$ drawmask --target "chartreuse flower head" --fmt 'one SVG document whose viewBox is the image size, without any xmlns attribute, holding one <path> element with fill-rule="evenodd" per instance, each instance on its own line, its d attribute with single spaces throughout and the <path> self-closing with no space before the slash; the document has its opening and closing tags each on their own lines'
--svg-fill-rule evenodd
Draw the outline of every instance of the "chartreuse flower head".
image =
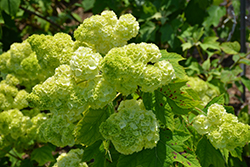
<svg viewBox="0 0 250 167">
<path fill-rule="evenodd" d="M 92 50 L 92 49 L 85 47 L 79 47 L 73 54 L 73 55 L 70 61 L 70 67 L 73 74 L 76 79 L 80 81 L 83 80 L 87 80 L 95 78 L 95 76 L 99 74 L 100 68 L 100 63 L 102 59 L 102 56 L 98 53 L 94 53 Z"/>
<path fill-rule="evenodd" d="M 143 43 L 137 44 L 132 43 L 124 46 L 111 49 L 105 57 L 102 63 L 102 70 L 104 78 L 108 81 L 115 87 L 117 91 L 123 93 L 121 94 L 127 95 L 133 92 L 137 89 L 137 86 L 141 86 L 143 91 L 148 92 L 152 92 L 156 89 L 171 82 L 175 77 L 174 69 L 171 64 L 167 60 L 159 61 L 161 54 L 159 49 L 156 45 Z M 149 63 L 155 63 L 154 65 L 150 65 Z"/>
<path fill-rule="evenodd" d="M 75 144 L 74 139 L 74 137 L 72 133 L 75 127 L 75 126 L 73 123 L 67 122 L 67 118 L 63 115 L 59 115 L 55 116 L 56 115 L 53 116 L 42 123 L 38 130 L 38 140 L 42 142 L 49 142 L 59 147 L 63 147 L 68 146 L 66 145 L 72 146 Z"/>
<path fill-rule="evenodd" d="M 127 100 L 121 102 L 118 108 L 118 113 L 113 114 L 104 122 L 100 126 L 100 132 L 105 139 L 111 140 L 115 147 L 117 151 L 125 155 L 140 151 L 144 148 L 151 148 L 155 147 L 159 139 L 159 131 L 158 127 L 159 127 L 157 120 L 154 113 L 150 110 L 146 110 L 141 100 L 137 101 L 133 99 L 131 100 Z"/>
<path fill-rule="evenodd" d="M 187 86 L 191 88 L 198 94 L 200 99 L 201 99 L 202 103 L 201 105 L 204 106 L 208 103 L 211 99 L 220 94 L 219 89 L 215 86 L 206 82 L 201 79 L 197 77 L 188 77 L 188 79 Z"/>
<path fill-rule="evenodd" d="M 74 33 L 74 36 L 77 41 L 88 43 L 93 46 L 95 47 L 96 51 L 102 54 L 106 54 L 109 50 L 115 47 L 118 47 L 126 45 L 128 40 L 136 36 L 139 30 L 139 24 L 136 20 L 131 14 L 127 14 L 123 15 L 118 19 L 116 15 L 113 11 L 104 11 L 100 14 L 102 15 L 97 15 L 91 16 L 91 17 L 84 20 L 83 22 L 77 29 Z"/>
<path fill-rule="evenodd" d="M 238 118 L 234 115 L 226 112 L 225 108 L 221 105 L 220 105 L 216 103 L 211 105 L 208 109 L 208 111 L 207 116 L 202 115 L 198 115 L 194 120 L 193 126 L 197 131 L 200 134 L 206 134 L 208 138 L 211 142 L 215 148 L 232 150 L 239 146 L 239 147 L 243 147 L 250 139 L 250 127 L 249 125 L 238 122 Z"/>
<path fill-rule="evenodd" d="M 67 153 L 62 153 L 59 157 L 58 155 L 57 162 L 52 166 L 55 167 L 88 167 L 88 166 L 85 162 L 81 162 L 82 156 L 84 152 L 82 149 L 72 149 Z"/>
</svg>

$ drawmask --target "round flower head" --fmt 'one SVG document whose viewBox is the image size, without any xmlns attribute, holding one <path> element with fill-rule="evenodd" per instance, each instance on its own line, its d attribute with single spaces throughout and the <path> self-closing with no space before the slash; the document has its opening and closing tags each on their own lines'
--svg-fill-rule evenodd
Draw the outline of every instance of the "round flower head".
<svg viewBox="0 0 250 167">
<path fill-rule="evenodd" d="M 113 11 L 104 11 L 100 14 L 102 15 L 97 15 L 91 16 L 91 17 L 84 20 L 83 22 L 77 29 L 74 33 L 74 36 L 77 41 L 84 42 L 89 44 L 95 47 L 96 51 L 102 54 L 106 54 L 109 50 L 115 47 L 125 46 L 123 45 L 127 44 L 127 41 L 132 38 L 136 36 L 139 30 L 139 24 L 136 20 L 131 14 L 127 14 L 123 15 L 118 19 L 116 15 Z"/>
<path fill-rule="evenodd" d="M 125 155 L 140 151 L 144 148 L 151 148 L 155 147 L 159 139 L 159 126 L 154 113 L 150 110 L 145 110 L 141 100 L 137 101 L 133 99 L 131 100 L 122 101 L 118 109 L 118 113 L 113 114 L 104 122 L 100 126 L 100 132 L 105 139 L 111 140 L 115 147 L 117 151 Z"/>
<path fill-rule="evenodd" d="M 207 117 L 209 123 L 212 124 L 221 124 L 222 122 L 222 117 L 225 113 L 226 115 L 226 111 L 224 107 L 223 106 L 216 103 L 214 104 L 213 104 L 208 108 Z"/>
</svg>

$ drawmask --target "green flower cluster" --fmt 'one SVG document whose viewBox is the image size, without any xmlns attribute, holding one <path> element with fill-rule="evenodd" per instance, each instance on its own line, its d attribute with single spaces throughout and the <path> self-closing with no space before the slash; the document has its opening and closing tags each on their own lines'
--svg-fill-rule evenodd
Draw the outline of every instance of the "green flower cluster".
<svg viewBox="0 0 250 167">
<path fill-rule="evenodd" d="M 77 29 L 74 33 L 74 36 L 77 41 L 84 42 L 90 45 L 94 46 L 95 50 L 100 53 L 102 54 L 106 54 L 109 50 L 115 47 L 118 47 L 126 45 L 128 40 L 136 36 L 139 30 L 139 24 L 134 17 L 130 14 L 126 14 L 121 16 L 118 21 L 116 14 L 112 11 L 104 11 L 99 15 L 95 15 L 91 17 L 84 20 L 83 22 Z"/>
<path fill-rule="evenodd" d="M 46 77 L 42 71 L 40 64 L 39 64 L 35 53 L 31 48 L 30 44 L 26 40 L 21 43 L 15 43 L 11 45 L 10 50 L 0 55 L 0 66 L 1 76 L 5 79 L 7 74 L 11 74 L 16 77 L 19 81 L 19 84 L 25 86 L 27 90 L 29 90 L 35 85 L 41 81 L 43 81 Z"/>
<path fill-rule="evenodd" d="M 63 153 L 57 158 L 57 162 L 52 166 L 55 167 L 88 167 L 88 166 L 85 162 L 81 162 L 81 158 L 84 152 L 83 150 L 79 149 L 72 149 L 67 153 Z"/>
<path fill-rule="evenodd" d="M 113 114 L 104 122 L 100 126 L 100 132 L 105 139 L 111 140 L 115 147 L 117 151 L 123 154 L 130 154 L 141 151 L 144 148 L 151 148 L 155 147 L 159 139 L 159 125 L 156 118 L 155 114 L 150 110 L 146 110 L 143 104 L 142 100 L 135 101 L 137 100 L 131 99 L 133 100 L 127 100 L 121 102 L 118 108 L 118 113 Z"/>
<path fill-rule="evenodd" d="M 55 115 L 57 116 L 53 116 L 42 123 L 38 130 L 38 140 L 41 142 L 49 142 L 59 147 L 63 147 L 68 146 L 66 145 L 72 146 L 75 144 L 74 139 L 74 137 L 72 133 L 75 127 L 75 126 L 73 123 L 65 121 L 67 120 L 63 114 L 63 116 L 59 115 Z"/>
<path fill-rule="evenodd" d="M 81 113 L 90 107 L 95 108 L 93 109 L 101 108 L 108 104 L 116 96 L 116 92 L 114 88 L 100 76 L 95 77 L 95 72 L 93 75 L 89 75 L 89 77 L 94 78 L 88 80 L 79 82 L 79 83 L 75 80 L 75 76 L 71 69 L 70 65 L 62 65 L 55 69 L 55 74 L 51 77 L 46 80 L 43 84 L 39 84 L 34 87 L 32 91 L 27 97 L 28 102 L 31 107 L 37 107 L 42 110 L 49 110 L 55 115 L 64 115 L 68 121 L 73 122 L 78 121 L 81 117 Z M 90 55 L 90 59 L 92 58 Z"/>
<path fill-rule="evenodd" d="M 188 79 L 187 86 L 192 88 L 197 93 L 200 98 L 202 102 L 202 104 L 200 105 L 204 106 L 213 98 L 220 94 L 219 89 L 211 84 L 208 83 L 197 77 L 188 77 Z"/>
<path fill-rule="evenodd" d="M 193 126 L 197 131 L 200 134 L 205 134 L 216 149 L 217 148 L 221 149 L 225 148 L 229 150 L 232 150 L 239 146 L 239 147 L 243 147 L 250 139 L 250 127 L 249 125 L 238 122 L 238 118 L 234 115 L 226 112 L 225 108 L 221 105 L 220 105 L 216 103 L 211 105 L 208 109 L 207 116 L 201 115 L 196 116 L 194 120 Z"/>
<path fill-rule="evenodd" d="M 5 141 L 0 144 L 0 150 L 4 148 L 9 146 L 13 147 L 14 146 L 17 151 L 21 152 L 24 150 L 29 148 L 34 142 L 34 140 L 37 140 L 37 130 L 43 121 L 47 119 L 47 116 L 44 114 L 39 114 L 32 118 L 23 115 L 22 112 L 17 109 L 12 109 L 10 110 L 4 111 L 0 113 L 0 131 L 1 141 Z"/>
<path fill-rule="evenodd" d="M 142 91 L 148 92 L 152 92 L 156 89 L 162 86 L 167 84 L 175 78 L 174 70 L 171 64 L 167 60 L 159 61 L 161 54 L 159 49 L 156 45 L 152 44 L 143 43 L 137 44 L 132 43 L 124 46 L 111 49 L 105 57 L 102 63 L 102 70 L 104 78 L 108 81 L 115 87 L 117 91 L 125 95 L 130 94 L 136 90 L 138 85 L 141 86 Z M 155 63 L 152 65 L 148 64 L 150 63 Z"/>
<path fill-rule="evenodd" d="M 28 107 L 28 103 L 25 99 L 28 94 L 25 90 L 20 90 L 20 92 L 16 86 L 19 82 L 19 80 L 15 77 L 9 74 L 6 77 L 6 79 L 1 81 L 0 84 L 0 111 L 2 111 L 16 108 L 18 109 L 22 109 L 26 107 Z"/>
</svg>

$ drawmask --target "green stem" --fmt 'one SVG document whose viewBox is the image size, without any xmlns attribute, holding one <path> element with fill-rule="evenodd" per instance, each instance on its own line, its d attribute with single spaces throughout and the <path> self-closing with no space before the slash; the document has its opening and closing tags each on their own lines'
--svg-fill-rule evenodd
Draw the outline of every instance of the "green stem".
<svg viewBox="0 0 250 167">
<path fill-rule="evenodd" d="M 199 54 L 201 58 L 202 62 L 204 62 L 204 59 L 200 49 L 197 45 L 195 45 Z"/>
</svg>

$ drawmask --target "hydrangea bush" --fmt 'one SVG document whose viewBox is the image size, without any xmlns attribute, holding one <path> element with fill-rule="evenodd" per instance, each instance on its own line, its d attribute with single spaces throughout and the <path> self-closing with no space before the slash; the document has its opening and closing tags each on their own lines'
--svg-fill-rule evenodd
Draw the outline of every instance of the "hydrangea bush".
<svg viewBox="0 0 250 167">
<path fill-rule="evenodd" d="M 128 41 L 137 35 L 139 28 L 139 24 L 131 14 L 124 14 L 118 19 L 115 13 L 111 11 L 104 11 L 99 15 L 95 15 L 84 20 L 74 33 L 74 41 L 68 34 L 58 33 L 53 36 L 47 35 L 33 35 L 21 43 L 14 43 L 8 51 L 0 55 L 0 68 L 2 80 L 0 86 L 0 157 L 8 157 L 13 152 L 28 155 L 31 164 L 34 160 L 41 166 L 49 163 L 55 167 L 115 166 L 119 167 L 136 166 L 150 167 L 173 166 L 191 166 L 195 167 L 204 166 L 204 158 L 207 150 L 211 153 L 206 161 L 206 166 L 219 164 L 213 159 L 224 159 L 219 166 L 226 166 L 229 154 L 234 157 L 240 157 L 243 148 L 250 140 L 250 126 L 239 122 L 237 117 L 228 113 L 232 108 L 223 106 L 223 97 L 215 87 L 206 83 L 198 78 L 188 78 L 183 68 L 178 62 L 183 59 L 180 55 L 161 50 L 153 43 L 129 43 Z M 59 152 L 56 159 L 56 148 L 67 148 L 68 152 Z"/>
</svg>

